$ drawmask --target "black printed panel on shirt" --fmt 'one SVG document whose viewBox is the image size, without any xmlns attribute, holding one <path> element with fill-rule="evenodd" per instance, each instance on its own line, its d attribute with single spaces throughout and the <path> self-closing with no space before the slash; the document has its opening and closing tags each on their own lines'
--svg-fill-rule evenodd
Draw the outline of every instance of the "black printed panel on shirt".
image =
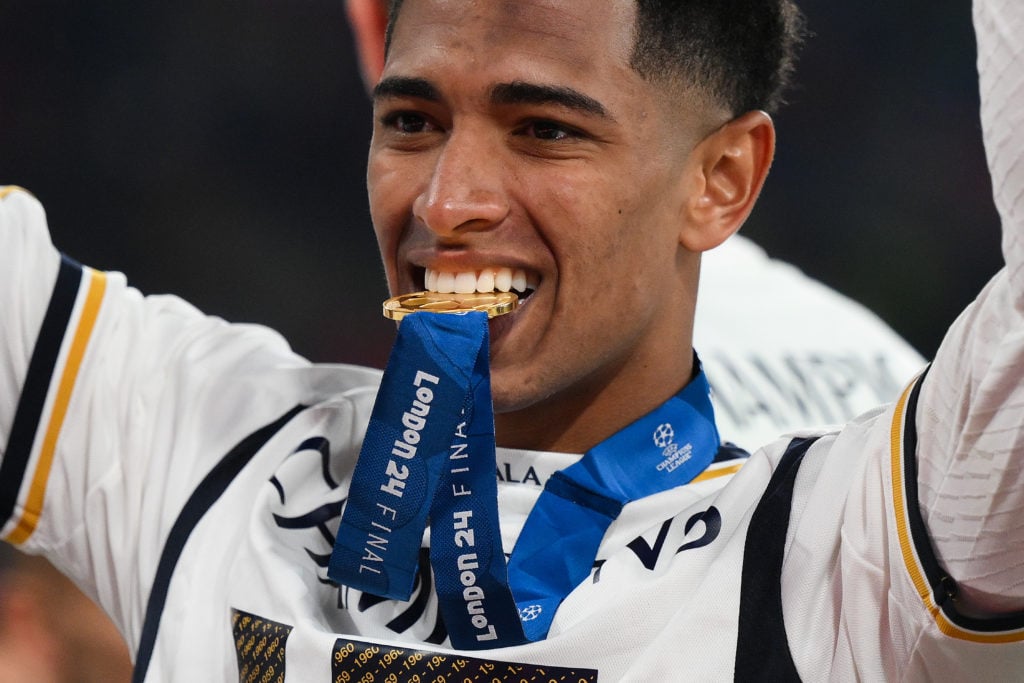
<svg viewBox="0 0 1024 683">
<path fill-rule="evenodd" d="M 590 669 L 546 666 L 489 660 L 456 654 L 431 652 L 410 648 L 400 648 L 362 641 L 339 638 L 335 643 L 332 658 L 332 683 L 589 683 L 598 681 L 598 671 Z"/>
<path fill-rule="evenodd" d="M 292 630 L 291 626 L 238 610 L 233 610 L 232 628 L 238 665 L 240 683 L 285 683 L 285 649 L 287 640 Z"/>
</svg>

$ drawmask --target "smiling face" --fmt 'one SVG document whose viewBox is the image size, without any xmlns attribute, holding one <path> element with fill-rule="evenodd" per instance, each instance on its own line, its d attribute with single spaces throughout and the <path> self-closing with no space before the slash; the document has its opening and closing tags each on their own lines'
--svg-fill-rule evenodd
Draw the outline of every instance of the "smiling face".
<svg viewBox="0 0 1024 683">
<path fill-rule="evenodd" d="M 699 257 L 680 243 L 695 196 L 702 191 L 700 162 L 691 152 L 709 131 L 723 122 L 695 102 L 683 110 L 659 86 L 640 77 L 628 64 L 633 45 L 633 1 L 553 0 L 524 1 L 405 0 L 396 24 L 383 76 L 374 95 L 375 122 L 368 174 L 371 212 L 392 294 L 426 289 L 506 288 L 514 278 L 526 294 L 517 312 L 491 321 L 492 384 L 499 444 L 582 451 L 653 408 L 685 384 L 691 373 L 691 336 Z"/>
</svg>

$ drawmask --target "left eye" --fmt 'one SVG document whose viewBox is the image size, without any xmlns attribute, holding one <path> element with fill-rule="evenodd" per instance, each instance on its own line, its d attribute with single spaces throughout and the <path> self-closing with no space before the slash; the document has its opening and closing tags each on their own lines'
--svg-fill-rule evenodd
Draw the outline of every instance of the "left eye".
<svg viewBox="0 0 1024 683">
<path fill-rule="evenodd" d="M 564 125 L 551 121 L 540 120 L 531 122 L 524 128 L 524 132 L 540 140 L 553 141 L 564 140 L 579 137 L 578 131 Z"/>
</svg>

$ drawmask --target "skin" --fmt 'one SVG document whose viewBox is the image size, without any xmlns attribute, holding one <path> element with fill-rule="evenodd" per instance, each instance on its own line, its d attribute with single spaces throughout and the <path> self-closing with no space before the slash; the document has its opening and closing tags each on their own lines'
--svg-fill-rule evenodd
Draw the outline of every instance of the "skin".
<svg viewBox="0 0 1024 683">
<path fill-rule="evenodd" d="M 775 140 L 770 119 L 757 111 L 729 122 L 730 115 L 695 95 L 644 80 L 629 66 L 634 5 L 627 0 L 448 1 L 407 0 L 398 19 L 390 51 L 374 95 L 374 130 L 368 172 L 371 214 L 392 293 L 421 290 L 423 268 L 456 271 L 505 266 L 524 268 L 540 282 L 535 292 L 517 312 L 491 322 L 492 387 L 499 445 L 576 452 L 585 450 L 660 404 L 687 382 L 692 374 L 691 337 L 701 251 L 714 247 L 739 228 L 751 208 L 769 166 Z"/>
<path fill-rule="evenodd" d="M 77 590 L 66 578 L 42 558 L 15 554 L 11 566 L 0 572 L 0 683 L 67 683 L 126 683 L 131 680 L 132 667 L 127 648 L 117 630 L 90 599 Z"/>
</svg>

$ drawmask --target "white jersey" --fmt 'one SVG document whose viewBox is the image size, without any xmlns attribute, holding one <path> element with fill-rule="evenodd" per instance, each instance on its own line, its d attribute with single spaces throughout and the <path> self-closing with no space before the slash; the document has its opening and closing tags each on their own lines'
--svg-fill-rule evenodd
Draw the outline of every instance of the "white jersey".
<svg viewBox="0 0 1024 683">
<path fill-rule="evenodd" d="M 694 347 L 698 350 L 713 390 L 716 417 L 722 438 L 751 450 L 796 428 L 841 424 L 864 411 L 889 401 L 925 366 L 924 358 L 871 311 L 807 276 L 791 265 L 769 258 L 761 248 L 738 234 L 702 257 L 699 295 L 694 328 Z"/>
<path fill-rule="evenodd" d="M 934 364 L 891 404 L 834 431 L 797 433 L 742 459 L 720 458 L 692 483 L 627 504 L 601 543 L 593 571 L 560 605 L 545 641 L 474 653 L 450 650 L 426 561 L 410 601 L 384 600 L 336 585 L 326 578 L 326 566 L 378 379 L 376 372 L 348 366 L 311 366 L 269 330 L 209 319 L 174 297 L 142 297 L 117 274 L 99 273 L 60 258 L 48 241 L 42 209 L 27 193 L 7 190 L 0 200 L 0 314 L 5 322 L 0 367 L 0 535 L 29 551 L 44 554 L 98 598 L 125 634 L 137 656 L 136 681 L 556 681 L 769 680 L 1012 680 L 1024 667 L 1024 561 L 1024 469 L 1012 457 L 1024 447 L 1024 243 L 1024 119 L 1023 69 L 1007 68 L 1024 25 L 1024 5 L 981 2 L 976 10 L 982 68 L 983 118 L 1008 264 L 953 327 Z M 568 454 L 499 451 L 499 514 L 507 553 L 548 476 L 578 459 Z"/>
</svg>

